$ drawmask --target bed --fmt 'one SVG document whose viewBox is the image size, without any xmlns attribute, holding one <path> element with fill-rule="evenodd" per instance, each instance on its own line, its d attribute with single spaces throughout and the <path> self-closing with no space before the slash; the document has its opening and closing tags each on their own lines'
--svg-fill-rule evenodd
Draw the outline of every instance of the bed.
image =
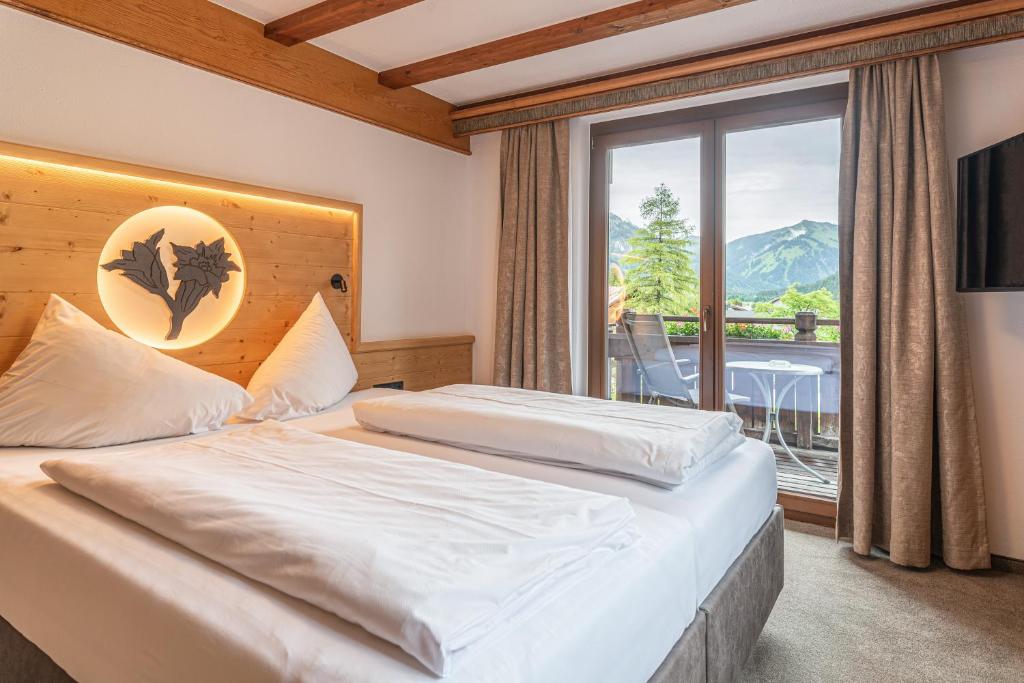
<svg viewBox="0 0 1024 683">
<path fill-rule="evenodd" d="M 0 448 L 0 681 L 199 681 L 438 680 L 403 651 L 324 611 L 242 576 L 62 488 L 39 471 L 44 460 L 101 452 Z M 289 423 L 335 436 L 631 499 L 644 538 L 597 575 L 578 583 L 501 640 L 486 647 L 469 647 L 450 681 L 645 680 L 685 682 L 730 680 L 746 658 L 782 586 L 782 529 L 771 456 L 764 445 L 750 442 L 674 492 L 609 476 L 524 462 L 363 431 L 356 424 L 350 407 L 357 400 L 385 393 L 356 391 L 331 410 Z M 32 241 L 39 235 L 17 216 L 78 210 L 85 196 L 98 223 L 70 221 L 61 225 L 78 237 L 52 245 L 51 253 L 91 267 L 71 268 L 57 283 L 30 258 L 11 265 L 3 320 L 6 342 L 0 350 L 0 371 L 5 371 L 26 348 L 58 285 L 100 327 L 112 328 L 97 293 L 95 237 L 130 215 L 158 204 L 190 206 L 235 230 L 240 250 L 260 257 L 246 259 L 249 294 L 224 332 L 206 343 L 166 354 L 244 387 L 283 341 L 314 294 L 320 294 L 339 333 L 348 339 L 359 378 L 356 388 L 397 381 L 416 391 L 470 380 L 472 337 L 364 343 L 359 339 L 361 206 L 354 204 L 6 144 L 0 175 L 12 189 L 12 239 Z M 78 424 L 44 399 L 32 404 L 46 428 L 34 428 L 44 443 L 60 443 L 49 430 Z M 99 433 L 134 424 L 121 408 L 104 403 L 105 411 L 122 419 L 105 423 L 84 410 Z M 292 269 L 294 254 L 317 255 L 316 267 Z M 98 375 L 115 382 L 123 368 L 116 364 Z M 109 449 L 157 448 L 164 440 Z M 139 417 L 158 422 L 161 414 L 150 409 Z M 23 415 L 11 409 L 7 418 L 21 425 Z M 93 366 L 72 354 L 71 367 Z M 105 170 L 102 188 L 95 183 L 96 168 Z M 208 398 L 207 390 L 175 395 Z M 93 402 L 127 395 L 117 390 Z M 77 393 L 76 404 L 94 405 Z"/>
<path fill-rule="evenodd" d="M 191 680 L 416 681 L 437 680 L 397 648 L 321 610 L 242 577 L 55 485 L 37 467 L 56 453 L 49 449 L 5 449 L 0 456 L 0 537 L 4 538 L 5 560 L 0 566 L 0 651 L 12 680 Z M 775 481 L 772 458 L 758 443 L 750 442 L 679 490 L 671 491 L 620 478 L 493 456 L 364 430 L 355 423 L 350 406 L 359 399 L 387 394 L 380 389 L 354 392 L 335 408 L 291 423 L 332 436 L 478 466 L 487 469 L 631 498 L 644 534 L 643 547 L 577 588 L 495 646 L 474 649 L 449 680 L 547 680 L 695 681 L 732 679 L 759 633 L 782 585 L 780 512 L 774 507 Z"/>
</svg>

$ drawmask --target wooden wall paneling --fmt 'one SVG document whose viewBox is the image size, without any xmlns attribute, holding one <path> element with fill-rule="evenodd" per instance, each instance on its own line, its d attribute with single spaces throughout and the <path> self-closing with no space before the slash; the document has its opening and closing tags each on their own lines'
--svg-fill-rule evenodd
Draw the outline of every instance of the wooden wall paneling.
<svg viewBox="0 0 1024 683">
<path fill-rule="evenodd" d="M 470 344 L 474 343 L 474 335 L 459 335 L 376 341 L 366 341 L 360 343 L 360 352 L 388 351 L 402 349 L 425 348 L 444 346 Z"/>
<path fill-rule="evenodd" d="M 436 345 L 422 346 L 418 340 L 406 340 L 390 348 L 389 343 L 369 345 L 370 350 L 357 350 L 353 357 L 359 374 L 356 389 L 368 388 L 376 384 L 401 380 L 407 390 L 418 390 L 451 384 L 472 382 L 472 350 L 473 338 L 469 336 L 439 338 Z"/>
<path fill-rule="evenodd" d="M 105 0 L 97 2 L 58 0 L 0 0 L 3 4 L 279 94 L 462 153 L 469 154 L 469 142 L 454 137 L 449 115 L 453 105 L 416 89 L 394 91 L 377 83 L 377 72 L 307 43 L 288 47 L 264 37 L 264 25 L 207 0 Z"/>
<path fill-rule="evenodd" d="M 274 329 L 281 330 L 282 335 L 297 319 L 309 304 L 312 293 L 308 296 L 258 296 L 247 293 L 232 323 L 232 329 L 243 330 Z M 0 337 L 22 337 L 27 340 L 44 308 L 51 290 L 27 291 L 29 292 L 0 291 Z M 74 292 L 55 290 L 54 292 L 105 326 L 114 327 L 102 306 L 95 292 Z M 350 340 L 354 335 L 351 321 L 353 300 L 349 297 L 326 296 L 325 300 L 341 330 Z M 6 367 L 1 360 L 0 367 Z M 0 287 L 7 286 L 0 282 Z"/>
<path fill-rule="evenodd" d="M 245 361 L 242 362 L 210 366 L 205 369 L 211 373 L 237 383 L 245 387 L 261 363 L 257 361 Z"/>
<path fill-rule="evenodd" d="M 0 202 L 0 247 L 11 247 L 10 240 L 17 234 L 20 247 L 26 249 L 70 251 L 91 254 L 101 249 L 108 235 L 129 213 L 102 213 L 57 207 Z M 252 221 L 221 221 L 230 229 L 244 251 L 247 261 L 286 264 L 296 266 L 330 266 L 337 262 L 339 256 L 344 260 L 349 258 L 353 249 L 351 234 L 352 219 L 338 219 L 330 236 L 287 232 L 255 226 Z"/>
<path fill-rule="evenodd" d="M 410 390 L 472 380 L 472 336 L 461 336 L 360 343 L 362 206 L 353 203 L 297 194 L 0 142 L 0 371 L 5 370 L 26 345 L 51 291 L 58 294 L 105 326 L 113 328 L 95 290 L 99 254 L 109 234 L 133 213 L 160 205 L 184 205 L 206 212 L 226 226 L 238 242 L 247 268 L 247 291 L 238 312 L 228 327 L 211 340 L 194 348 L 166 351 L 169 355 L 245 385 L 319 290 L 361 370 L 360 388 L 402 379 Z M 345 294 L 330 287 L 330 277 L 341 272 L 349 286 Z"/>
<path fill-rule="evenodd" d="M 78 216 L 59 216 L 62 229 L 84 234 L 90 230 L 86 227 L 71 226 L 70 220 L 80 220 L 93 226 L 94 233 L 102 229 L 100 218 L 87 214 L 98 213 L 117 223 L 116 217 L 126 217 L 153 206 L 172 204 L 187 206 L 208 213 L 216 212 L 218 220 L 233 231 L 241 229 L 267 230 L 279 233 L 339 239 L 353 239 L 355 205 L 340 202 L 321 206 L 308 203 L 319 199 L 306 197 L 287 200 L 284 195 L 266 198 L 237 191 L 205 188 L 194 183 L 203 181 L 187 175 L 182 181 L 174 180 L 174 174 L 165 174 L 166 180 L 91 171 L 89 166 L 59 165 L 22 156 L 25 152 L 15 146 L 0 145 L 0 155 L 9 155 L 4 162 L 3 184 L 0 190 L 1 215 L 13 216 L 14 205 L 38 207 L 52 212 L 62 210 L 80 212 Z M 80 156 L 75 162 L 89 164 L 91 160 Z M 26 213 L 24 220 L 32 220 L 29 209 L 20 209 Z M 74 175 L 74 184 L 69 184 L 69 174 Z M 258 191 L 245 185 L 245 191 Z"/>
<path fill-rule="evenodd" d="M 351 324 L 349 341 L 351 341 L 350 349 L 353 349 L 362 343 L 361 320 L 361 304 L 363 288 L 362 283 L 362 211 L 358 211 L 353 217 L 352 236 L 352 252 L 355 258 L 353 271 L 347 277 L 349 296 L 350 314 L 348 318 Z"/>
<path fill-rule="evenodd" d="M 229 326 L 212 340 L 196 347 L 166 353 L 244 383 L 285 334 L 317 291 L 322 293 L 341 331 L 352 345 L 358 339 L 359 237 L 361 205 L 285 192 L 9 144 L 0 144 L 0 369 L 6 368 L 26 343 L 51 291 L 56 292 L 105 325 L 112 326 L 101 305 L 96 290 L 98 255 L 109 234 L 130 215 L 158 205 L 181 205 L 198 209 L 220 221 L 238 241 L 247 269 L 247 288 L 240 310 Z M 331 289 L 329 282 L 332 274 L 341 272 L 350 282 L 347 294 Z"/>
<path fill-rule="evenodd" d="M 15 250 L 0 250 L 0 272 L 9 271 L 18 275 L 7 290 L 11 292 L 40 291 L 95 291 L 82 289 L 87 278 L 95 279 L 96 255 L 84 252 L 38 250 L 15 247 Z M 333 274 L 340 273 L 350 282 L 352 278 L 351 267 L 329 266 L 308 266 L 300 267 L 284 264 L 255 262 L 247 266 L 247 295 L 262 296 L 304 296 L 310 298 L 318 291 L 338 296 L 350 296 L 330 289 L 329 281 Z"/>
</svg>

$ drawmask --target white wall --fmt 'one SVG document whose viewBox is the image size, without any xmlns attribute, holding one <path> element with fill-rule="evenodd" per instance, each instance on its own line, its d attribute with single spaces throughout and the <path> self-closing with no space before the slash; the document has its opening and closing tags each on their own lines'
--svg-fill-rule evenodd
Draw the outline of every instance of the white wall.
<svg viewBox="0 0 1024 683">
<path fill-rule="evenodd" d="M 363 338 L 369 340 L 474 332 L 478 316 L 468 314 L 478 299 L 475 277 L 481 277 L 466 255 L 478 232 L 471 224 L 467 189 L 470 185 L 471 158 L 14 10 L 0 6 L 0 139 L 363 203 L 365 214 Z"/>
<path fill-rule="evenodd" d="M 988 523 L 992 552 L 1024 560 L 1024 292 L 961 294 L 966 305 L 988 508 Z M 1024 39 L 1013 42 L 969 49 L 946 55 L 942 59 L 950 161 L 1024 131 Z"/>
<path fill-rule="evenodd" d="M 570 123 L 570 151 L 569 195 L 570 237 L 569 263 L 570 349 L 573 393 L 585 396 L 588 391 L 589 321 L 589 273 L 590 149 L 591 135 L 590 122 L 584 119 L 573 119 Z"/>
<path fill-rule="evenodd" d="M 494 333 L 496 305 L 496 277 L 500 228 L 500 199 L 499 174 L 501 133 L 489 133 L 472 137 L 472 152 L 467 193 L 470 204 L 469 219 L 470 231 L 465 240 L 464 260 L 469 272 L 467 287 L 469 299 L 467 306 L 469 325 L 477 336 L 474 352 L 474 380 L 479 383 L 491 383 L 493 375 Z"/>
</svg>

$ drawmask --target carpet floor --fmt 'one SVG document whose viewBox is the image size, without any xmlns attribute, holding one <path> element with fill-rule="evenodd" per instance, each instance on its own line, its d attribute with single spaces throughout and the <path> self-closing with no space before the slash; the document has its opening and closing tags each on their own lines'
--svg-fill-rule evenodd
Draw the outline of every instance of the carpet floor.
<svg viewBox="0 0 1024 683">
<path fill-rule="evenodd" d="M 779 681 L 789 683 L 829 681 L 1024 681 L 1024 575 L 995 572 L 960 573 L 944 568 L 910 570 L 894 566 L 882 557 L 862 558 L 832 539 L 831 530 L 793 522 L 786 522 L 786 585 L 740 679 L 746 682 Z"/>
</svg>

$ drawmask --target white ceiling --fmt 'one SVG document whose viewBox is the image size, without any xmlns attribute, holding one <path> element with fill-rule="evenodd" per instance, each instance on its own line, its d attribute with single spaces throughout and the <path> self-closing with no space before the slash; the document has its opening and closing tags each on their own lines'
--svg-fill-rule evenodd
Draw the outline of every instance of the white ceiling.
<svg viewBox="0 0 1024 683">
<path fill-rule="evenodd" d="M 778 37 L 937 3 L 936 0 L 754 0 L 753 2 L 635 32 L 420 85 L 419 88 L 457 105 Z M 427 0 L 317 39 L 312 43 L 372 69 L 380 71 L 627 3 L 626 0 Z M 213 0 L 221 5 L 264 23 L 314 4 L 317 0 Z"/>
</svg>

